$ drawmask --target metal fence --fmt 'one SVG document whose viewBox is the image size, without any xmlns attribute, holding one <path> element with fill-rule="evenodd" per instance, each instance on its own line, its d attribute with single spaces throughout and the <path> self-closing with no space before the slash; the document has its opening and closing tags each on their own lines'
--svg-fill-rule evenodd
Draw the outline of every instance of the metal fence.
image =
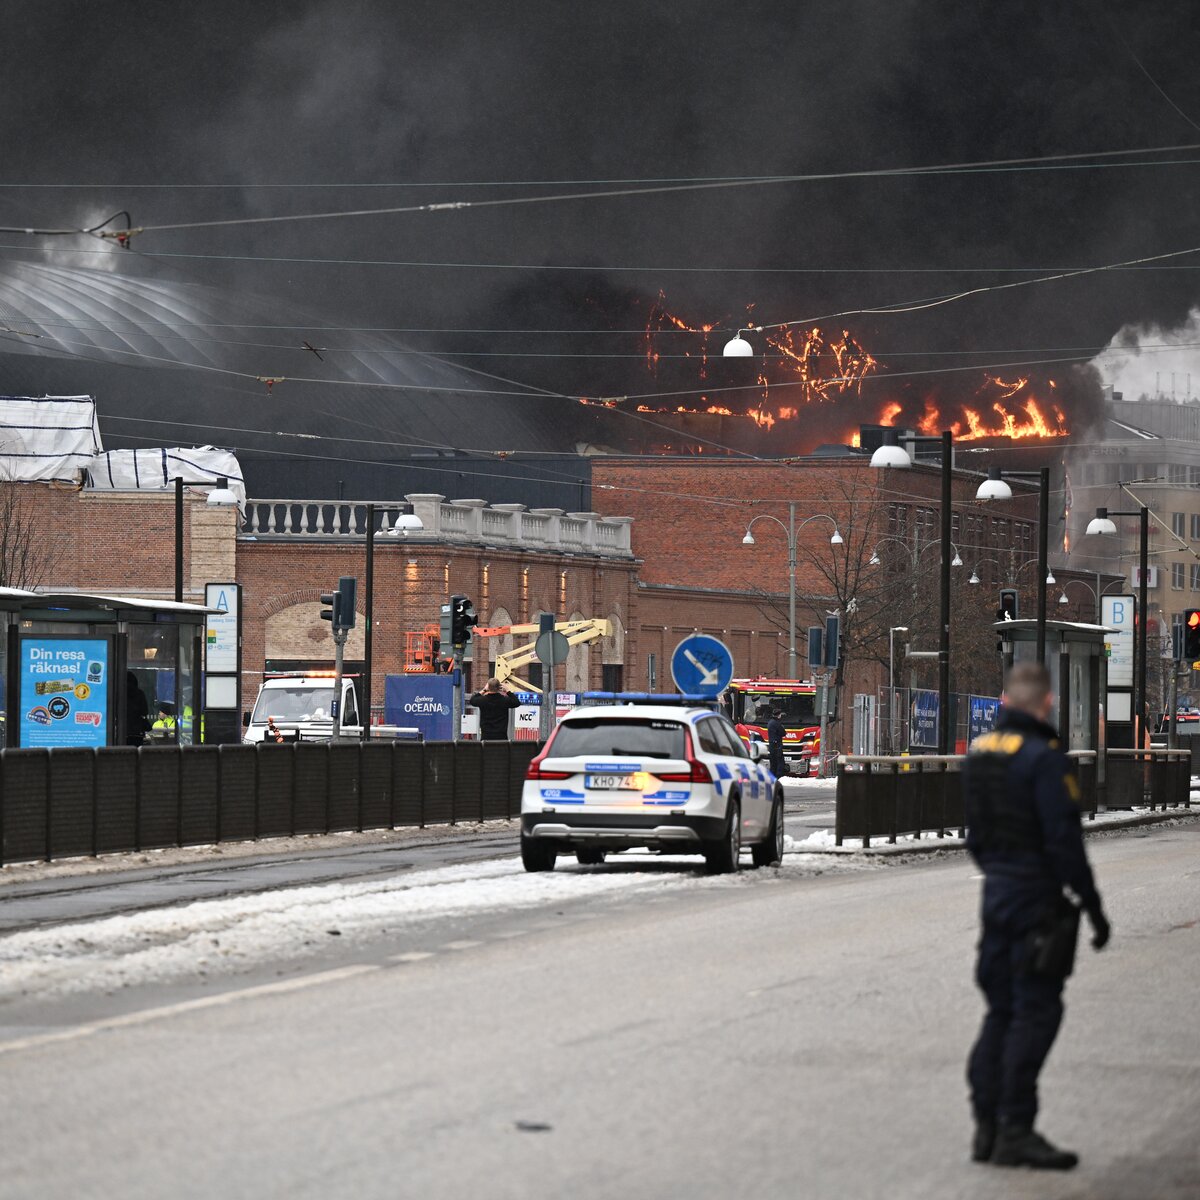
<svg viewBox="0 0 1200 1200">
<path fill-rule="evenodd" d="M 300 743 L 282 744 L 82 749 L 15 749 L 0 751 L 0 864 L 306 834 L 423 826 L 513 817 L 518 812 L 526 767 L 540 747 L 535 743 L 481 742 Z"/>
<path fill-rule="evenodd" d="M 943 838 L 949 830 L 963 837 L 965 819 L 961 783 L 961 768 L 965 756 L 846 756 L 838 759 L 835 837 L 838 846 L 847 838 L 861 838 L 864 848 L 876 837 L 895 843 L 899 836 L 935 831 Z M 1098 757 L 1095 751 L 1071 752 L 1085 812 L 1091 820 L 1102 809 L 1190 807 L 1191 761 L 1190 750 L 1107 750 L 1103 778 L 1098 778 Z"/>
</svg>

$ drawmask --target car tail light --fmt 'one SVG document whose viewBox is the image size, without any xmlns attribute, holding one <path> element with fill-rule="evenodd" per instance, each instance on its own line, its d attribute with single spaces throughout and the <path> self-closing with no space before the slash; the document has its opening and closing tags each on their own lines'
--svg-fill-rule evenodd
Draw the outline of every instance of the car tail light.
<svg viewBox="0 0 1200 1200">
<path fill-rule="evenodd" d="M 552 743 L 548 741 L 546 747 L 529 764 L 525 778 L 530 781 L 542 780 L 551 781 L 558 781 L 570 778 L 573 773 L 568 771 L 549 771 L 542 768 L 542 764 Z"/>
<path fill-rule="evenodd" d="M 657 778 L 664 782 L 712 783 L 712 777 L 706 765 L 695 757 L 690 731 L 685 730 L 685 756 L 689 766 L 689 770 L 685 772 L 654 772 Z"/>
</svg>

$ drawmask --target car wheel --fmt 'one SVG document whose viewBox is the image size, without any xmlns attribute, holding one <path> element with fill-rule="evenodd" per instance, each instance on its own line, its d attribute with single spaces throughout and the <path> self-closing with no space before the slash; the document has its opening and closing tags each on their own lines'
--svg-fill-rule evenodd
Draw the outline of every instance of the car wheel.
<svg viewBox="0 0 1200 1200">
<path fill-rule="evenodd" d="M 752 860 L 755 867 L 778 866 L 782 861 L 784 846 L 784 817 L 782 795 L 777 794 L 773 805 L 771 821 L 767 834 L 762 842 L 752 847 Z"/>
<path fill-rule="evenodd" d="M 579 865 L 590 866 L 600 865 L 604 863 L 606 856 L 606 851 L 599 849 L 581 849 L 576 851 L 576 857 Z"/>
<path fill-rule="evenodd" d="M 709 873 L 717 874 L 737 872 L 740 868 L 741 832 L 740 805 L 738 799 L 734 798 L 730 802 L 726 832 L 720 840 L 710 843 L 705 850 L 706 867 Z"/>
<path fill-rule="evenodd" d="M 524 868 L 528 872 L 544 872 L 553 870 L 556 862 L 557 854 L 553 844 L 528 837 L 522 833 L 521 840 L 521 856 Z"/>
</svg>

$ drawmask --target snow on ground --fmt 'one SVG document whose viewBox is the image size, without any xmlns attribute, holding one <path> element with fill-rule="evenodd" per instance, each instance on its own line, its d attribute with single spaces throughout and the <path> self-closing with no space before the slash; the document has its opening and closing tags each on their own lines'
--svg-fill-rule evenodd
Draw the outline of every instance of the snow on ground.
<svg viewBox="0 0 1200 1200">
<path fill-rule="evenodd" d="M 816 777 L 783 777 L 780 782 L 786 792 L 825 791 L 831 793 L 836 790 L 836 778 L 821 779 Z"/>
<path fill-rule="evenodd" d="M 623 854 L 611 866 L 583 869 L 569 866 L 550 873 L 527 874 L 515 858 L 398 874 L 385 879 L 294 888 L 213 900 L 16 933 L 0 939 L 0 998 L 36 991 L 40 995 L 106 990 L 181 977 L 226 974 L 261 962 L 303 955 L 338 931 L 344 940 L 364 939 L 435 918 L 543 909 L 570 901 L 623 893 L 660 894 L 669 890 L 750 886 L 773 875 L 745 871 L 739 876 L 707 877 L 694 858 Z M 817 874 L 831 869 L 827 857 L 797 856 L 782 869 Z M 663 870 L 663 864 L 678 864 L 683 870 Z"/>
</svg>

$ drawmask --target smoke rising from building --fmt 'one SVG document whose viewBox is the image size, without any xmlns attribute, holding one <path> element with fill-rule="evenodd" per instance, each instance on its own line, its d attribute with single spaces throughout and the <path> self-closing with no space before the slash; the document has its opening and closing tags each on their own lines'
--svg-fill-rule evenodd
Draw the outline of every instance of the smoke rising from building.
<svg viewBox="0 0 1200 1200">
<path fill-rule="evenodd" d="M 477 181 L 687 179 L 951 163 L 1200 141 L 1130 59 L 1134 50 L 1185 112 L 1200 114 L 1194 32 L 1167 0 L 1127 4 L 1118 32 L 1080 2 L 1028 8 L 863 2 L 829 6 L 608 3 L 592 7 L 526 0 L 520 6 L 306 2 L 163 7 L 143 0 L 91 4 L 85 28 L 73 6 L 19 1 L 8 6 L 8 65 L 0 89 L 11 126 L 4 174 L 9 183 L 97 184 L 90 188 L 0 188 L 0 223 L 74 225 L 125 208 L 142 224 L 546 193 L 555 187 L 467 187 Z M 129 251 L 75 243 L 71 263 L 266 297 L 316 313 L 324 325 L 387 328 L 410 346 L 552 391 L 593 398 L 682 389 L 681 404 L 698 409 L 710 381 L 750 389 L 710 403 L 741 413 L 754 409 L 754 382 L 719 364 L 702 380 L 688 361 L 648 374 L 641 335 L 661 290 L 675 311 L 733 325 L 892 304 L 1069 267 L 1113 262 L 1193 245 L 1197 165 L 1111 164 L 1099 169 L 1007 170 L 779 185 L 531 206 L 142 235 Z M 929 399 L 960 410 L 990 375 L 1026 377 L 1040 401 L 1053 378 L 1067 421 L 1088 421 L 1098 405 L 1097 377 L 1074 365 L 1129 326 L 1178 328 L 1200 299 L 1200 277 L 1192 270 L 1134 270 L 980 296 L 937 310 L 821 323 L 832 339 L 846 331 L 881 364 L 859 387 L 810 404 L 802 442 L 835 440 L 894 400 L 919 421 Z M 57 244 L 29 261 L 59 263 L 68 247 Z M 264 375 L 292 369 L 263 352 Z M 767 444 L 783 447 L 782 422 L 767 430 Z M 1150 161 L 1200 158 L 1183 150 Z M 654 426 L 627 419 L 639 436 Z"/>
</svg>

